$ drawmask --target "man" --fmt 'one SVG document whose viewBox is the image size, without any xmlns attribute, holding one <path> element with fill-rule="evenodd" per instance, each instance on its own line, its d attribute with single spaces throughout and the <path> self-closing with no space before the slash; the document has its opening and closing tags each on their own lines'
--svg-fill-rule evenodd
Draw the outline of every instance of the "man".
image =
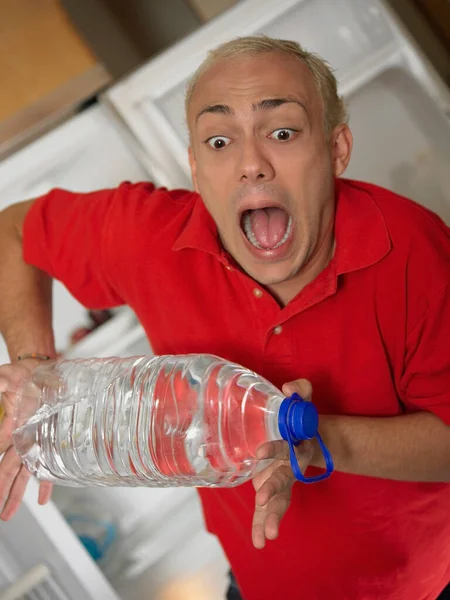
<svg viewBox="0 0 450 600">
<path fill-rule="evenodd" d="M 51 330 L 50 276 L 61 280 L 86 307 L 104 308 L 128 303 L 139 316 L 156 354 L 211 352 L 248 366 L 272 381 L 289 393 L 295 390 L 313 399 L 321 414 L 320 431 L 334 458 L 336 472 L 322 484 L 294 485 L 283 442 L 262 449 L 260 457 L 276 457 L 276 462 L 253 481 L 257 496 L 250 484 L 233 489 L 200 491 L 207 528 L 220 538 L 244 598 L 251 600 L 293 598 L 363 600 L 435 600 L 450 578 L 450 231 L 436 215 L 410 201 L 375 186 L 341 179 L 350 159 L 352 139 L 334 77 L 326 64 L 294 43 L 264 38 L 242 38 L 219 47 L 198 71 L 187 93 L 187 116 L 191 139 L 189 158 L 196 192 L 156 190 L 149 184 L 124 184 L 117 189 L 77 195 L 57 189 L 39 200 L 13 206 L 3 213 L 0 224 L 1 280 L 0 324 L 13 363 L 1 370 L 0 389 L 11 388 L 33 358 L 16 365 L 18 356 L 33 352 L 51 356 L 55 352 Z M 6 451 L 0 470 L 0 495 L 6 502 L 2 518 L 12 517 L 28 479 L 10 444 L 11 407 L 8 403 L 0 441 L 0 451 Z M 305 446 L 299 450 L 300 465 L 313 473 L 324 468 L 317 447 Z M 49 496 L 48 486 L 41 489 L 41 502 Z"/>
</svg>

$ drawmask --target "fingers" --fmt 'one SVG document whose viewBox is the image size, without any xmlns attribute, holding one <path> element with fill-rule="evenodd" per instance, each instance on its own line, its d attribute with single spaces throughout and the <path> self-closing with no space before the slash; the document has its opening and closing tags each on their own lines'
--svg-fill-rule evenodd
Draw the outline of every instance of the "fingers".
<svg viewBox="0 0 450 600">
<path fill-rule="evenodd" d="M 6 521 L 12 518 L 19 508 L 24 495 L 26 487 L 31 476 L 28 470 L 23 465 L 19 471 L 10 490 L 9 496 L 3 508 L 3 510 L 0 516 L 2 520 Z"/>
<path fill-rule="evenodd" d="M 289 466 L 283 465 L 284 466 L 279 466 L 261 486 L 257 491 L 255 499 L 256 505 L 260 507 L 266 506 L 276 495 L 288 492 L 289 494 L 295 479 Z"/>
<path fill-rule="evenodd" d="M 256 491 L 255 502 L 255 510 L 252 528 L 252 540 L 256 549 L 263 549 L 267 540 L 272 540 L 278 537 L 281 520 L 289 507 L 293 485 L 296 480 L 290 464 L 287 459 L 289 455 L 288 444 L 283 441 L 269 442 L 258 450 L 258 457 L 263 454 L 265 458 L 280 457 L 254 477 L 253 482 Z M 296 449 L 296 454 L 300 469 L 304 472 L 309 464 L 313 454 L 313 444 L 309 441 L 304 441 Z"/>
<path fill-rule="evenodd" d="M 283 440 L 278 440 L 274 441 L 265 443 L 258 448 L 256 452 L 256 456 L 259 460 L 270 459 L 285 460 L 289 460 L 289 447 L 287 443 Z"/>
<path fill-rule="evenodd" d="M 0 376 L 0 400 L 4 414 L 0 424 L 0 454 L 3 454 L 12 444 L 13 417 L 15 398 L 15 393 L 5 390 L 11 387 L 5 379 Z M 2 391 L 1 391 L 3 387 L 6 388 Z"/>
<path fill-rule="evenodd" d="M 272 442 L 268 442 L 262 445 L 256 452 L 257 458 L 263 460 L 268 459 L 270 460 L 269 464 L 254 476 L 253 481 L 253 485 L 256 492 L 260 489 L 262 485 L 280 465 L 281 462 L 289 460 L 289 449 L 287 443 L 282 440 Z"/>
<path fill-rule="evenodd" d="M 28 482 L 31 477 L 30 473 L 22 463 L 19 457 L 15 452 L 14 448 L 10 448 L 5 454 L 0 464 L 0 519 L 6 521 L 12 518 L 17 511 L 22 501 Z M 53 487 L 51 483 L 47 482 L 41 482 L 39 490 L 39 495 L 38 500 L 39 504 L 46 504 L 50 499 Z"/>
<path fill-rule="evenodd" d="M 267 513 L 261 509 L 255 511 L 252 529 L 252 540 L 253 544 L 256 549 L 261 549 L 265 547 L 266 540 L 273 540 L 277 538 L 279 534 L 280 524 L 281 520 L 289 505 L 289 501 L 284 501 L 280 500 L 277 507 L 275 507 L 273 511 Z"/>
<path fill-rule="evenodd" d="M 305 471 L 312 460 L 314 455 L 314 442 L 310 440 L 303 440 L 300 445 L 296 447 L 295 451 L 298 463 L 301 470 L 303 472 Z"/>
<path fill-rule="evenodd" d="M 0 455 L 5 453 L 12 445 L 12 432 L 13 426 L 11 418 L 5 416 L 0 424 Z"/>
<path fill-rule="evenodd" d="M 0 369 L 0 399 L 4 413 L 0 425 L 0 454 L 4 454 L 0 462 L 0 519 L 5 520 L 11 519 L 18 509 L 22 500 L 31 475 L 22 462 L 15 450 L 12 438 L 14 407 L 17 401 L 17 393 L 30 373 L 30 369 L 22 365 L 2 365 Z M 39 501 L 42 505 L 49 500 L 51 493 L 51 484 L 40 487 Z"/>
<path fill-rule="evenodd" d="M 11 387 L 9 382 L 9 378 L 8 378 L 5 376 L 0 374 L 0 394 L 6 391 Z"/>
<path fill-rule="evenodd" d="M 263 549 L 265 545 L 266 540 L 265 531 L 265 519 L 266 515 L 262 509 L 257 507 L 254 514 L 252 528 L 252 540 L 253 544 L 256 549 Z"/>
<path fill-rule="evenodd" d="M 292 487 L 294 480 L 288 473 L 289 469 L 281 467 L 271 475 L 272 482 L 268 481 L 264 483 L 257 495 L 256 504 L 252 528 L 252 540 L 255 548 L 260 549 L 264 548 L 266 540 L 273 540 L 278 538 L 280 523 L 290 504 Z"/>
<path fill-rule="evenodd" d="M 283 393 L 287 396 L 289 396 L 295 393 L 299 394 L 305 401 L 311 401 L 312 397 L 312 385 L 308 380 L 304 379 L 300 379 L 293 382 L 286 383 L 282 388 Z"/>
<path fill-rule="evenodd" d="M 43 505 L 49 502 L 53 490 L 53 486 L 51 483 L 47 482 L 42 482 L 41 484 L 40 482 L 38 501 L 39 505 Z"/>
<path fill-rule="evenodd" d="M 277 497 L 273 502 L 269 513 L 267 514 L 265 522 L 265 538 L 268 540 L 274 540 L 279 536 L 280 525 L 281 521 L 289 507 L 290 501 L 290 497 Z"/>
<path fill-rule="evenodd" d="M 11 447 L 5 453 L 0 463 L 0 507 L 3 507 L 8 498 L 16 478 L 21 468 L 22 464 L 13 447 Z M 3 509 L 0 517 L 3 518 Z"/>
<path fill-rule="evenodd" d="M 290 461 L 290 457 L 289 446 L 287 442 L 283 440 L 272 441 L 264 444 L 257 449 L 256 455 L 259 460 L 273 459 L 277 461 Z M 301 469 L 305 469 L 311 461 L 314 455 L 314 444 L 312 440 L 303 440 L 299 445 L 295 447 L 295 452 L 297 460 Z M 265 472 L 267 478 L 269 474 L 270 465 L 268 467 L 255 476 L 254 481 L 258 481 L 259 477 Z"/>
<path fill-rule="evenodd" d="M 29 374 L 29 370 L 23 365 L 13 364 L 8 364 L 0 366 L 0 392 L 7 391 L 16 391 L 17 389 L 22 383 L 25 377 Z"/>
<path fill-rule="evenodd" d="M 6 391 L 8 387 L 7 380 L 3 377 L 0 376 L 0 454 L 3 454 L 11 444 L 10 443 L 10 433 L 8 424 L 8 420 L 6 406 L 7 405 L 6 398 Z M 5 430 L 8 429 L 8 432 Z"/>
</svg>

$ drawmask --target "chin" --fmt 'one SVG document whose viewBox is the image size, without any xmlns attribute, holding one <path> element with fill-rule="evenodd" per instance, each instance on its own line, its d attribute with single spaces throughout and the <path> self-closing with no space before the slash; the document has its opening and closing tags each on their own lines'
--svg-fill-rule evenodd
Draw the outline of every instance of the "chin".
<svg viewBox="0 0 450 600">
<path fill-rule="evenodd" d="M 243 265 L 244 268 L 249 275 L 259 283 L 264 286 L 271 286 L 281 284 L 288 281 L 294 277 L 298 270 L 289 265 L 284 266 L 278 265 L 261 265 L 249 267 L 248 269 Z"/>
</svg>

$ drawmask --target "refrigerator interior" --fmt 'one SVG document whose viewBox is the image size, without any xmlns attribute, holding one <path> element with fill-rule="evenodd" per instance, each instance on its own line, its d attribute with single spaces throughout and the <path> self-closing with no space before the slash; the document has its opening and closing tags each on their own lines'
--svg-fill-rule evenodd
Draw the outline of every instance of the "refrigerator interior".
<svg viewBox="0 0 450 600">
<path fill-rule="evenodd" d="M 222 600 L 227 586 L 228 562 L 216 538 L 206 532 L 199 499 L 194 488 L 96 488 L 77 490 L 60 487 L 55 492 L 55 502 L 63 514 L 69 513 L 79 500 L 87 501 L 118 526 L 116 543 L 105 563 L 98 565 L 123 600 L 141 600 L 149 598 L 153 600 L 181 600 L 194 598 L 198 600 Z M 131 311 L 126 310 L 77 344 L 65 355 L 69 358 L 92 356 L 122 356 L 153 355 L 152 350 L 142 328 Z"/>
<path fill-rule="evenodd" d="M 24 592 L 26 600 L 93 600 L 99 598 L 103 600 L 117 600 L 116 593 L 82 547 L 53 502 L 43 506 L 37 506 L 37 482 L 31 481 L 27 490 L 25 499 L 13 521 L 0 524 L 0 598 L 11 600 L 22 599 Z M 33 577 L 32 571 L 38 571 Z M 17 593 L 19 586 L 21 593 Z"/>
<path fill-rule="evenodd" d="M 156 58 L 107 92 L 104 99 L 134 135 L 134 143 L 155 180 L 169 186 L 191 186 L 186 150 L 188 138 L 184 115 L 184 94 L 188 80 L 209 49 L 235 36 L 261 33 L 286 39 L 294 39 L 323 56 L 332 65 L 349 109 L 351 127 L 354 137 L 354 151 L 346 176 L 373 182 L 410 197 L 438 213 L 450 223 L 450 176 L 446 164 L 450 155 L 450 96 L 446 87 L 420 53 L 387 6 L 380 0 L 296 0 L 246 0 Z"/>
<path fill-rule="evenodd" d="M 450 225 L 450 128 L 445 116 L 437 110 L 431 98 L 406 69 L 396 66 L 384 71 L 360 89 L 349 95 L 350 125 L 354 133 L 354 146 L 352 159 L 346 176 L 376 183 L 412 199 L 437 213 Z M 370 119 L 366 118 L 370 110 Z"/>
<path fill-rule="evenodd" d="M 0 544 L 0 558 L 8 552 L 9 560 L 0 571 L 0 599 L 3 587 L 12 582 L 33 566 L 44 565 L 50 569 L 49 577 L 35 588 L 29 600 L 77 600 L 82 597 L 88 600 L 148 600 L 223 600 L 227 584 L 228 563 L 216 538 L 206 532 L 197 492 L 191 488 L 85 488 L 55 487 L 51 504 L 43 507 L 37 505 L 37 481 L 30 481 L 21 510 L 12 521 L 0 524 L 0 540 L 5 540 L 4 545 Z M 123 311 L 117 316 L 72 348 L 67 357 L 152 355 L 152 351 L 141 327 L 131 312 Z M 91 520 L 87 534 L 100 543 L 102 538 L 95 532 L 104 525 L 113 528 L 114 533 L 111 546 L 102 558 L 94 561 L 83 548 L 77 536 L 81 531 L 69 526 L 70 518 L 78 514 Z"/>
<path fill-rule="evenodd" d="M 148 174 L 131 152 L 105 108 L 100 106 L 93 106 L 0 163 L 0 210 L 13 203 L 40 196 L 56 186 L 80 192 L 116 186 L 123 180 L 140 181 L 148 178 Z M 57 281 L 54 286 L 54 325 L 57 350 L 62 352 L 68 347 L 70 335 L 76 327 L 86 323 L 86 310 L 68 292 L 64 286 Z M 3 340 L 0 336 L 0 365 L 8 360 L 6 348 Z"/>
<path fill-rule="evenodd" d="M 197 598 L 222 598 L 226 584 L 227 563 L 218 542 L 205 531 L 199 501 L 193 489 L 139 489 L 101 488 L 76 490 L 62 487 L 56 489 L 51 504 L 45 508 L 37 506 L 37 485 L 32 481 L 19 514 L 11 522 L 0 524 L 0 540 L 7 540 L 0 548 L 1 558 L 10 549 L 8 560 L 0 571 L 0 599 L 3 589 L 30 568 L 42 563 L 50 568 L 51 574 L 29 594 L 30 600 L 55 598 L 116 600 L 119 596 L 126 599 L 161 598 L 170 593 L 175 598 L 185 598 L 183 588 L 196 590 Z M 14 202 L 42 195 L 56 186 L 80 192 L 117 186 L 123 180 L 136 181 L 149 179 L 149 175 L 130 149 L 106 107 L 98 105 L 88 109 L 9 158 L 0 165 L 0 187 L 1 209 Z M 66 357 L 121 356 L 153 354 L 144 332 L 131 310 L 125 307 L 115 310 L 113 318 L 72 347 L 67 346 L 71 332 L 86 321 L 86 311 L 58 281 L 54 284 L 54 324 L 57 347 Z M 90 505 L 111 518 L 117 526 L 117 534 L 107 561 L 98 565 L 92 560 L 62 516 L 88 498 Z M 4 342 L 0 338 L 0 362 L 5 363 L 8 359 Z M 34 544 L 27 548 L 27 539 L 34 539 Z"/>
</svg>

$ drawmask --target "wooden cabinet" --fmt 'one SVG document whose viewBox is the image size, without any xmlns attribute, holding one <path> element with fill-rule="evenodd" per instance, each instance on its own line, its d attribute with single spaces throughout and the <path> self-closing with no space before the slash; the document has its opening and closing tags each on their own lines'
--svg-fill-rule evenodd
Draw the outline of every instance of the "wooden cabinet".
<svg viewBox="0 0 450 600">
<path fill-rule="evenodd" d="M 450 2 L 447 0 L 415 0 L 415 3 L 421 11 L 435 32 L 440 38 L 442 42 L 450 52 Z"/>
<path fill-rule="evenodd" d="M 414 41 L 420 48 L 445 82 L 450 86 L 450 0 L 384 0 L 401 20 Z"/>
<path fill-rule="evenodd" d="M 1 0 L 0 5 L 0 156 L 30 138 L 36 130 L 40 130 L 69 111 L 109 82 L 109 75 L 74 28 L 58 0 Z"/>
<path fill-rule="evenodd" d="M 186 0 L 187 3 L 195 13 L 201 22 L 204 23 L 217 16 L 237 3 L 238 0 Z"/>
</svg>

